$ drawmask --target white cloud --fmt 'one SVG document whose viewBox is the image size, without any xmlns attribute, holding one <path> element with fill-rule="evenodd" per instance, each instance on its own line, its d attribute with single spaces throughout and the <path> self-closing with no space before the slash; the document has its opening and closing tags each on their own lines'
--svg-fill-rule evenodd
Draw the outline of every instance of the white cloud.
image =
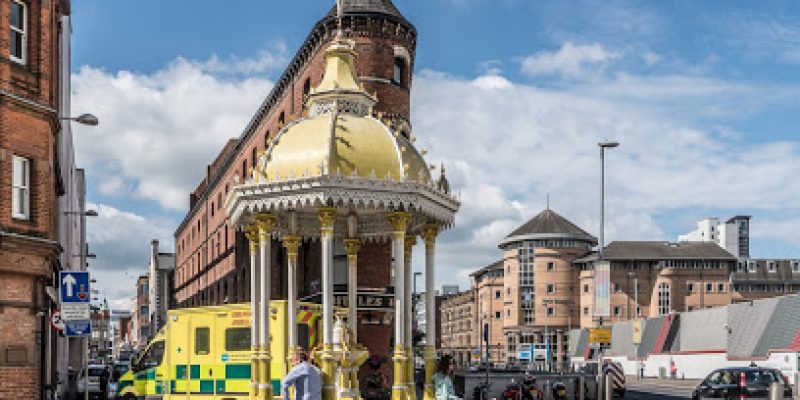
<svg viewBox="0 0 800 400">
<path fill-rule="evenodd" d="M 134 212 L 124 211 L 108 205 L 89 203 L 86 208 L 98 211 L 98 217 L 90 217 L 87 221 L 87 239 L 91 252 L 97 254 L 98 258 L 89 262 L 94 270 L 122 271 L 137 270 L 145 270 L 149 262 L 149 252 L 151 240 L 156 239 L 161 242 L 160 246 L 163 251 L 171 251 L 174 245 L 173 232 L 179 222 L 167 217 L 153 217 L 147 218 Z"/>
<path fill-rule="evenodd" d="M 512 83 L 507 79 L 501 76 L 495 75 L 484 75 L 474 80 L 473 83 L 476 87 L 483 89 L 489 90 L 496 89 L 507 89 L 511 87 Z"/>
<path fill-rule="evenodd" d="M 507 234 L 545 208 L 546 196 L 551 195 L 550 207 L 593 234 L 598 233 L 599 159 L 596 142 L 605 139 L 619 140 L 623 145 L 607 155 L 606 241 L 673 239 L 656 220 L 684 209 L 725 209 L 733 213 L 752 208 L 766 212 L 799 211 L 800 185 L 794 184 L 800 172 L 800 141 L 757 143 L 744 131 L 733 135 L 725 123 L 755 114 L 774 103 L 797 104 L 783 94 L 773 96 L 773 88 L 684 76 L 641 77 L 624 75 L 550 89 L 510 82 L 500 90 L 485 90 L 475 81 L 423 70 L 415 79 L 413 115 L 419 146 L 430 149 L 430 162 L 444 160 L 452 187 L 463 202 L 453 230 L 445 233 L 439 246 L 439 271 L 437 285 L 451 282 L 468 285 L 465 273 L 486 265 L 502 257 L 496 245 Z M 422 269 L 422 261 L 415 258 L 415 267 Z"/>
<path fill-rule="evenodd" d="M 249 57 L 243 58 L 234 56 L 230 56 L 226 59 L 222 59 L 216 54 L 211 56 L 208 60 L 200 62 L 189 62 L 194 66 L 205 72 L 216 74 L 228 74 L 245 75 L 262 74 L 280 67 L 286 64 L 287 60 L 284 54 L 287 46 L 283 43 L 276 45 L 274 50 L 261 50 L 253 57 Z"/>
<path fill-rule="evenodd" d="M 592 84 L 578 83 L 549 89 L 513 82 L 501 76 L 499 68 L 488 66 L 478 79 L 465 79 L 425 70 L 416 76 L 413 98 L 413 122 L 421 146 L 430 149 L 430 162 L 445 161 L 449 179 L 463 203 L 454 230 L 443 233 L 438 250 L 439 284 L 453 280 L 465 287 L 468 273 L 499 259 L 498 240 L 543 209 L 549 193 L 552 208 L 593 234 L 597 232 L 598 166 L 597 142 L 606 138 L 619 140 L 623 146 L 608 155 L 607 239 L 666 239 L 666 234 L 655 218 L 682 208 L 713 206 L 732 210 L 756 207 L 763 210 L 797 209 L 800 187 L 792 184 L 800 173 L 800 142 L 747 143 L 748 132 L 726 127 L 730 117 L 744 118 L 773 103 L 797 104 L 791 88 L 761 87 L 682 75 L 643 77 L 619 73 L 610 77 L 598 73 L 619 55 L 598 45 L 582 46 L 566 43 L 558 52 L 536 54 L 527 60 L 530 75 L 557 75 L 568 78 L 593 77 Z M 152 74 L 114 73 L 84 66 L 74 78 L 75 96 L 72 108 L 97 113 L 102 124 L 95 128 L 80 128 L 76 135 L 79 164 L 86 166 L 91 181 L 105 195 L 117 193 L 155 201 L 167 210 L 185 210 L 188 196 L 228 138 L 239 134 L 272 85 L 268 80 L 237 76 L 221 78 L 207 71 L 222 71 L 213 59 L 204 63 L 179 60 Z M 100 206 L 101 217 L 90 222 L 90 244 L 99 257 L 93 268 L 109 277 L 134 275 L 146 267 L 150 239 L 158 238 L 170 244 L 177 221 Z M 132 284 L 125 283 L 126 290 L 108 286 L 109 297 L 118 300 L 132 294 Z M 245 63 L 228 70 L 243 72 L 254 70 Z M 423 257 L 415 251 L 415 268 L 421 268 Z"/>
<path fill-rule="evenodd" d="M 170 210 L 185 210 L 188 206 L 188 196 L 205 175 L 205 166 L 211 163 L 228 139 L 239 136 L 259 105 L 267 95 L 273 84 L 266 79 L 248 77 L 222 78 L 206 71 L 243 73 L 261 71 L 270 58 L 262 53 L 252 60 L 235 60 L 227 64 L 216 58 L 203 62 L 197 62 L 178 59 L 153 74 L 142 74 L 126 71 L 111 73 L 85 65 L 73 77 L 73 109 L 92 112 L 100 118 L 100 125 L 96 127 L 76 127 L 75 139 L 78 163 L 86 167 L 90 182 L 97 184 L 103 194 L 132 195 L 153 201 Z"/>
<path fill-rule="evenodd" d="M 521 61 L 521 70 L 523 74 L 533 77 L 554 75 L 572 79 L 590 77 L 603 70 L 607 63 L 620 57 L 619 53 L 607 50 L 600 44 L 583 45 L 566 42 L 558 51 L 543 51 L 527 57 Z"/>
<path fill-rule="evenodd" d="M 125 304 L 134 294 L 136 278 L 140 275 L 146 273 L 149 263 L 151 240 L 156 239 L 160 241 L 160 251 L 173 251 L 174 241 L 172 234 L 178 222 L 169 218 L 147 217 L 128 211 L 124 211 L 108 205 L 89 203 L 87 209 L 98 210 L 98 216 L 87 219 L 87 240 L 91 252 L 97 255 L 96 259 L 88 261 L 90 266 L 89 271 L 97 281 L 96 287 L 102 297 L 108 298 L 114 307 L 118 308 Z"/>
</svg>

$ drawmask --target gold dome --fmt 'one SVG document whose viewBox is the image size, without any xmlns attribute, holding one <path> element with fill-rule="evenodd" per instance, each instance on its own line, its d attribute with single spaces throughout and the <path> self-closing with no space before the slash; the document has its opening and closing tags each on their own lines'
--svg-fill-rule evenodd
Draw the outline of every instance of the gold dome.
<svg viewBox="0 0 800 400">
<path fill-rule="evenodd" d="M 309 96 L 308 105 L 310 116 L 299 120 L 283 129 L 269 147 L 259 166 L 260 177 L 269 181 L 293 178 L 333 175 L 368 177 L 378 179 L 405 180 L 426 183 L 431 182 L 430 173 L 423 158 L 406 137 L 370 115 L 375 99 L 364 91 L 358 82 L 354 69 L 354 53 L 352 44 L 340 37 L 326 50 L 326 69 L 321 83 Z"/>
<path fill-rule="evenodd" d="M 338 115 L 335 131 L 333 127 L 333 114 L 324 114 L 311 118 L 301 120 L 285 129 L 276 139 L 267 155 L 264 177 L 269 181 L 306 176 L 335 175 L 369 177 L 384 179 L 417 181 L 426 183 L 430 181 L 430 174 L 422 157 L 401 134 L 396 137 L 389 127 L 373 117 L 342 113 Z"/>
</svg>

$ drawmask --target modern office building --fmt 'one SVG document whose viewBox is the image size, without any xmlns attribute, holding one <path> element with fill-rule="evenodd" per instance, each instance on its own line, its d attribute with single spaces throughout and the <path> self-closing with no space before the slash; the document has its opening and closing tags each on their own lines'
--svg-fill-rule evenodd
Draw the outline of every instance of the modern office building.
<svg viewBox="0 0 800 400">
<path fill-rule="evenodd" d="M 678 242 L 711 242 L 715 243 L 739 259 L 746 259 L 750 257 L 750 216 L 736 216 L 723 223 L 717 217 L 707 218 L 702 220 L 697 223 L 697 229 L 686 234 L 679 236 Z"/>
</svg>

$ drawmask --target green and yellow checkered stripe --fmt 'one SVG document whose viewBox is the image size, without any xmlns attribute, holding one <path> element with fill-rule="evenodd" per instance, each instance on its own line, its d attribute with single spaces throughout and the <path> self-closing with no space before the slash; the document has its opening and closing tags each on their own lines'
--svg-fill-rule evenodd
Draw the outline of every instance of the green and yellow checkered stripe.
<svg viewBox="0 0 800 400">
<path fill-rule="evenodd" d="M 214 394 L 245 395 L 249 393 L 251 374 L 251 364 L 227 364 L 205 365 L 198 364 L 174 366 L 174 376 L 170 381 L 169 394 Z"/>
</svg>

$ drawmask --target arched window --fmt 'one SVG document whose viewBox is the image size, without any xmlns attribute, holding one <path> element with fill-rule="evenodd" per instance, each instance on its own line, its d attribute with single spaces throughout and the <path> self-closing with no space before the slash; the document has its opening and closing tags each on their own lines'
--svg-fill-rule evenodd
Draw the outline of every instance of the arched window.
<svg viewBox="0 0 800 400">
<path fill-rule="evenodd" d="M 405 86 L 406 67 L 406 63 L 404 59 L 396 56 L 394 66 L 393 83 L 401 86 Z"/>
<path fill-rule="evenodd" d="M 285 124 L 285 112 L 282 111 L 279 116 L 278 122 L 280 126 Z"/>
<path fill-rule="evenodd" d="M 665 315 L 670 313 L 670 285 L 665 282 L 661 282 L 658 287 L 658 311 L 659 315 Z"/>
</svg>

